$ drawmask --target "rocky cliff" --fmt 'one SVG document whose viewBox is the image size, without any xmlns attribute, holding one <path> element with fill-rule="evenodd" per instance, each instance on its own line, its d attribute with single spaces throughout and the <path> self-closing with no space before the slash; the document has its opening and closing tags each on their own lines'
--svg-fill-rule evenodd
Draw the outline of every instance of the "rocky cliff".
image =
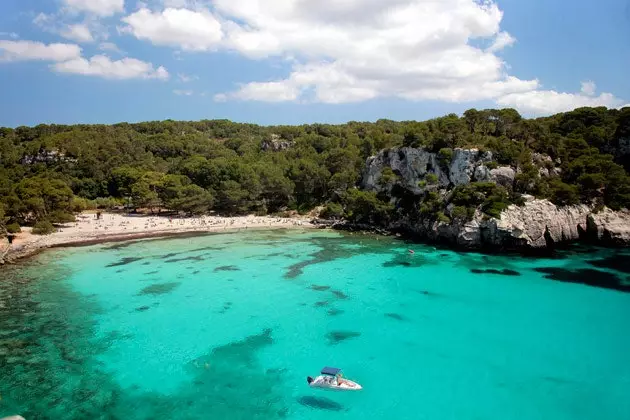
<svg viewBox="0 0 630 420">
<path fill-rule="evenodd" d="M 606 245 L 621 246 L 630 245 L 630 212 L 624 211 L 616 212 L 606 208 L 596 212 L 592 206 L 585 205 L 567 206 L 557 206 L 547 200 L 536 199 L 530 196 L 523 196 L 524 204 L 510 206 L 501 212 L 500 218 L 490 217 L 477 210 L 470 221 L 434 221 L 418 220 L 411 217 L 400 217 L 390 224 L 389 229 L 412 233 L 427 239 L 466 248 L 535 249 L 547 248 L 559 244 L 579 240 L 592 240 Z M 400 148 L 382 152 L 368 159 L 362 181 L 362 189 L 383 194 L 389 194 L 395 184 L 403 186 L 409 191 L 419 196 L 431 188 L 443 191 L 472 182 L 492 182 L 511 189 L 519 169 L 506 166 L 490 168 L 494 166 L 492 154 L 474 149 L 455 149 L 450 160 L 422 149 Z M 542 164 L 548 165 L 544 156 L 535 156 L 534 160 L 541 164 L 540 176 L 557 175 L 559 168 L 547 168 Z M 389 167 L 396 176 L 395 182 L 383 182 L 383 172 Z M 435 184 L 426 183 L 430 178 Z M 396 203 L 396 198 L 392 197 L 392 202 Z"/>
</svg>

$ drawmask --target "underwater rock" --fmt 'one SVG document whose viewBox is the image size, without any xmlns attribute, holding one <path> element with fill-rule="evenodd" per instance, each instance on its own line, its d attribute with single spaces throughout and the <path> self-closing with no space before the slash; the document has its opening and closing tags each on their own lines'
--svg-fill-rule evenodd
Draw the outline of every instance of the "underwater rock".
<svg viewBox="0 0 630 420">
<path fill-rule="evenodd" d="M 385 316 L 386 317 L 399 321 L 406 321 L 406 318 L 401 315 L 394 313 L 386 313 Z"/>
<path fill-rule="evenodd" d="M 470 271 L 475 274 L 493 274 L 507 276 L 519 276 L 522 274 L 517 271 L 509 269 L 504 269 L 500 270 L 496 269 L 471 269 Z"/>
<path fill-rule="evenodd" d="M 612 273 L 591 269 L 582 269 L 572 270 L 555 267 L 534 268 L 537 272 L 545 274 L 545 278 L 562 282 L 584 284 L 590 286 L 601 287 L 626 292 L 630 292 L 630 283 L 627 283 L 618 276 Z"/>
<path fill-rule="evenodd" d="M 170 259 L 163 261 L 166 263 L 176 263 L 186 261 L 204 261 L 204 260 L 203 256 L 189 256 L 191 257 L 176 258 Z"/>
<path fill-rule="evenodd" d="M 125 257 L 118 261 L 113 263 L 108 264 L 104 267 L 114 267 L 126 265 L 144 259 L 141 257 Z"/>
<path fill-rule="evenodd" d="M 240 271 L 240 269 L 236 266 L 232 265 L 228 265 L 226 266 L 222 266 L 218 267 L 213 270 L 214 272 L 231 271 Z"/>
<path fill-rule="evenodd" d="M 182 283 L 176 282 L 170 282 L 168 283 L 164 283 L 154 284 L 146 287 L 141 290 L 137 295 L 160 295 L 169 293 Z"/>
<path fill-rule="evenodd" d="M 344 292 L 337 290 L 332 290 L 331 293 L 335 295 L 338 299 L 342 299 L 343 300 L 348 299 L 348 294 L 347 296 Z"/>
<path fill-rule="evenodd" d="M 336 316 L 344 313 L 344 311 L 340 309 L 334 308 L 332 308 L 328 310 L 327 313 L 329 316 Z"/>
<path fill-rule="evenodd" d="M 625 273 L 630 273 L 630 255 L 617 254 L 617 255 L 608 256 L 602 259 L 588 261 L 588 263 L 596 267 L 601 268 L 605 268 L 614 270 L 619 271 Z"/>
<path fill-rule="evenodd" d="M 358 337 L 362 334 L 361 333 L 352 331 L 333 331 L 326 334 L 326 338 L 328 339 L 330 345 L 335 345 L 347 340 Z"/>
</svg>

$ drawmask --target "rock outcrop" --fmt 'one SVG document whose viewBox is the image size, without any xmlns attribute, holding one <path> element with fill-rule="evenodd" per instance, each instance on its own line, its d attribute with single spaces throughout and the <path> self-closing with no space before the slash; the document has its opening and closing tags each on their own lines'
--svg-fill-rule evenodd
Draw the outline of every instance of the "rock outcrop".
<svg viewBox="0 0 630 420">
<path fill-rule="evenodd" d="M 585 205 L 567 206 L 557 206 L 547 200 L 540 200 L 530 196 L 524 196 L 525 202 L 523 206 L 512 205 L 502 212 L 500 218 L 492 218 L 478 211 L 469 222 L 439 222 L 413 221 L 402 217 L 389 225 L 390 230 L 412 233 L 426 239 L 465 248 L 522 249 L 541 249 L 564 243 L 585 239 L 608 245 L 621 246 L 630 245 L 630 211 L 616 212 L 606 208 L 598 213 L 590 206 Z M 487 163 L 492 161 L 492 154 L 474 149 L 454 149 L 450 163 L 437 154 L 420 149 L 404 147 L 384 151 L 368 159 L 361 186 L 368 191 L 391 192 L 393 185 L 381 182 L 383 171 L 389 167 L 397 177 L 396 183 L 419 196 L 428 188 L 445 190 L 456 186 L 478 181 L 491 182 L 509 188 L 513 186 L 517 171 L 508 165 L 489 170 Z M 554 162 L 547 155 L 535 155 L 532 160 L 545 175 L 558 175 L 559 169 L 553 166 Z M 437 185 L 428 185 L 427 174 L 433 174 Z"/>
<path fill-rule="evenodd" d="M 363 175 L 362 188 L 369 191 L 386 191 L 389 187 L 380 182 L 384 168 L 389 167 L 399 177 L 398 182 L 409 190 L 416 194 L 421 194 L 427 186 L 421 186 L 427 175 L 432 174 L 436 176 L 438 186 L 443 188 L 461 185 L 476 181 L 491 181 L 491 171 L 484 165 L 492 160 L 492 152 L 481 152 L 476 149 L 454 149 L 452 159 L 448 163 L 437 154 L 421 149 L 403 147 L 383 151 L 377 155 L 369 158 Z"/>
<path fill-rule="evenodd" d="M 285 150 L 290 148 L 293 146 L 293 142 L 288 140 L 283 140 L 280 136 L 276 134 L 272 134 L 270 139 L 264 140 L 261 145 L 261 149 L 264 151 L 273 151 L 275 152 Z"/>
<path fill-rule="evenodd" d="M 608 245 L 617 246 L 621 246 L 630 244 L 630 212 L 626 211 L 622 211 L 616 212 L 609 209 L 605 209 L 597 213 L 592 213 L 588 215 L 587 222 L 587 230 L 590 238 Z"/>
<path fill-rule="evenodd" d="M 401 220 L 391 225 L 391 229 L 406 231 L 432 241 L 444 243 L 462 248 L 475 249 L 483 248 L 502 250 L 532 250 L 549 248 L 559 244 L 590 239 L 605 245 L 624 246 L 630 245 L 630 212 L 615 212 L 609 209 L 594 214 L 592 207 L 581 205 L 559 207 L 546 200 L 531 199 L 522 206 L 512 205 L 502 213 L 500 219 L 490 218 L 478 212 L 472 220 L 464 223 L 411 223 L 407 220 Z"/>
<path fill-rule="evenodd" d="M 516 176 L 516 172 L 512 168 L 508 166 L 500 167 L 490 170 L 490 180 L 495 183 L 499 185 L 506 187 L 512 187 Z"/>
</svg>

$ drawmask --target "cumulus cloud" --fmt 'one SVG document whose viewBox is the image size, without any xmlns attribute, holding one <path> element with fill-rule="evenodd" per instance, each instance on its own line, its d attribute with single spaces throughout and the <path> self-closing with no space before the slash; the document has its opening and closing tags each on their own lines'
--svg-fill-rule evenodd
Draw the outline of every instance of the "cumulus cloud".
<svg viewBox="0 0 630 420">
<path fill-rule="evenodd" d="M 248 0 L 237 2 L 229 0 L 215 0 L 216 10 L 220 13 L 225 37 L 221 45 L 255 59 L 277 56 L 295 58 L 292 71 L 287 78 L 265 82 L 256 81 L 242 85 L 236 92 L 227 93 L 225 98 L 266 101 L 295 101 L 313 91 L 313 100 L 326 103 L 343 103 L 363 101 L 380 97 L 395 97 L 413 100 L 438 100 L 458 102 L 492 99 L 507 93 L 536 89 L 538 81 L 519 80 L 507 74 L 504 62 L 493 53 L 514 43 L 514 38 L 500 29 L 502 14 L 495 3 L 470 0 L 444 0 L 439 2 L 423 0 L 348 0 L 341 2 L 334 0 Z M 470 44 L 476 38 L 494 38 L 492 46 L 485 51 Z"/>
<path fill-rule="evenodd" d="M 99 16 L 108 17 L 124 11 L 124 0 L 62 0 L 63 3 L 69 10 L 79 12 L 87 12 Z"/>
<path fill-rule="evenodd" d="M 161 66 L 156 69 L 151 63 L 132 58 L 124 58 L 120 60 L 112 61 L 109 57 L 102 55 L 97 55 L 89 59 L 80 57 L 68 61 L 56 63 L 51 66 L 55 72 L 80 74 L 90 76 L 97 76 L 109 79 L 116 79 L 120 80 L 131 79 L 153 79 L 166 80 L 169 78 L 169 74 L 165 68 Z"/>
<path fill-rule="evenodd" d="M 85 17 L 79 22 L 76 21 L 76 16 L 66 13 L 62 10 L 52 14 L 40 13 L 33 19 L 33 23 L 41 29 L 46 32 L 58 35 L 70 40 L 81 43 L 90 43 L 96 41 L 105 41 L 109 36 L 107 28 L 101 21 L 100 17 L 91 15 Z"/>
<path fill-rule="evenodd" d="M 166 80 L 170 77 L 168 71 L 162 66 L 155 68 L 153 64 L 132 58 L 125 58 L 114 61 L 104 55 L 96 55 L 89 59 L 82 57 L 81 48 L 75 44 L 64 44 L 60 43 L 48 44 L 30 41 L 16 41 L 0 40 L 0 62 L 35 61 L 35 60 L 53 62 L 51 67 L 54 71 L 62 73 L 70 73 L 101 77 L 108 79 L 149 79 Z"/>
<path fill-rule="evenodd" d="M 206 51 L 215 48 L 223 38 L 221 24 L 213 14 L 206 10 L 196 11 L 185 9 L 168 8 L 160 12 L 154 12 L 146 8 L 142 8 L 121 20 L 127 24 L 120 29 L 122 33 L 130 33 L 139 39 L 151 41 L 154 45 L 171 46 L 191 51 Z"/>
<path fill-rule="evenodd" d="M 182 96 L 191 96 L 193 95 L 193 91 L 189 90 L 181 90 L 175 89 L 177 90 L 173 90 L 173 92 L 175 95 Z"/>
<path fill-rule="evenodd" d="M 61 43 L 45 44 L 40 42 L 28 41 L 24 40 L 16 41 L 0 40 L 0 61 L 30 61 L 34 60 L 49 61 L 64 61 L 74 59 L 81 56 L 81 49 L 78 45 Z"/>
<path fill-rule="evenodd" d="M 585 81 L 587 82 L 582 82 L 581 87 L 581 91 L 584 95 L 591 96 L 595 95 L 596 91 L 596 85 L 594 82 L 590 81 Z"/>
<path fill-rule="evenodd" d="M 301 90 L 300 86 L 290 81 L 284 81 L 280 82 L 267 82 L 261 83 L 255 82 L 249 83 L 241 87 L 241 89 L 229 95 L 222 96 L 218 96 L 219 99 L 225 99 L 234 98 L 248 101 L 250 100 L 270 102 L 279 102 L 296 100 L 300 96 Z"/>
<path fill-rule="evenodd" d="M 231 99 L 279 102 L 302 100 L 312 92 L 313 100 L 328 103 L 354 102 L 389 96 L 415 100 L 469 101 L 491 99 L 510 93 L 527 91 L 538 87 L 538 81 L 519 80 L 506 74 L 505 63 L 494 53 L 514 43 L 515 38 L 500 29 L 502 13 L 494 2 L 470 0 L 444 0 L 439 2 L 424 0 L 274 0 L 215 0 L 213 11 L 204 8 L 203 3 L 189 0 L 166 0 L 167 8 L 160 12 L 143 8 L 122 19 L 126 24 L 123 31 L 158 45 L 167 45 L 185 50 L 204 51 L 220 48 L 236 51 L 252 59 L 262 59 L 272 57 L 293 58 L 293 69 L 286 78 L 272 81 L 254 81 L 241 85 L 237 91 L 225 93 L 219 100 Z M 493 39 L 493 44 L 486 50 L 472 46 L 473 39 Z"/>
<path fill-rule="evenodd" d="M 516 41 L 516 39 L 506 32 L 500 32 L 495 38 L 493 43 L 488 50 L 491 52 L 497 52 L 502 50 L 508 47 L 513 45 Z"/>
<path fill-rule="evenodd" d="M 587 82 L 582 84 L 582 91 L 579 93 L 571 93 L 559 92 L 552 90 L 533 90 L 525 92 L 508 94 L 497 99 L 497 103 L 502 106 L 516 108 L 525 114 L 535 116 L 546 115 L 569 111 L 579 107 L 591 107 L 604 106 L 610 108 L 619 108 L 630 105 L 610 93 L 602 93 L 595 97 L 595 84 L 591 82 Z"/>
<path fill-rule="evenodd" d="M 86 24 L 74 24 L 66 26 L 60 33 L 60 35 L 68 39 L 73 40 L 77 42 L 84 43 L 93 42 L 94 38 L 89 28 Z"/>
<path fill-rule="evenodd" d="M 501 105 L 516 106 L 526 112 L 545 113 L 586 104 L 612 106 L 624 102 L 609 93 L 595 95 L 595 85 L 585 85 L 581 93 L 568 93 L 543 90 L 538 79 L 522 80 L 509 74 L 508 66 L 497 53 L 517 42 L 513 36 L 501 28 L 503 13 L 494 0 L 184 0 L 156 0 L 138 5 L 138 9 L 122 19 L 121 32 L 160 46 L 169 46 L 182 51 L 233 51 L 251 59 L 281 58 L 291 64 L 291 68 L 286 76 L 273 80 L 252 80 L 238 85 L 235 91 L 215 95 L 217 101 L 233 100 L 279 102 L 284 101 L 346 103 L 389 97 L 415 101 L 436 100 L 452 102 L 493 101 Z"/>
</svg>

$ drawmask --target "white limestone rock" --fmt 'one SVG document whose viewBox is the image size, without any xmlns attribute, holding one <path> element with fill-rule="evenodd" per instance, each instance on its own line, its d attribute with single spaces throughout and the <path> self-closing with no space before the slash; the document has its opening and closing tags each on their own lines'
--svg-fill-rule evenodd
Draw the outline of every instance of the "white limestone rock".
<svg viewBox="0 0 630 420">
<path fill-rule="evenodd" d="M 590 214 L 587 221 L 588 231 L 592 238 L 603 242 L 610 245 L 625 245 L 630 244 L 630 212 L 626 210 L 616 212 L 606 208 L 604 210 L 597 213 Z"/>
<path fill-rule="evenodd" d="M 498 168 L 490 170 L 490 177 L 491 181 L 499 185 L 506 187 L 512 187 L 515 179 L 516 173 L 511 167 L 507 166 L 503 166 Z"/>
</svg>

